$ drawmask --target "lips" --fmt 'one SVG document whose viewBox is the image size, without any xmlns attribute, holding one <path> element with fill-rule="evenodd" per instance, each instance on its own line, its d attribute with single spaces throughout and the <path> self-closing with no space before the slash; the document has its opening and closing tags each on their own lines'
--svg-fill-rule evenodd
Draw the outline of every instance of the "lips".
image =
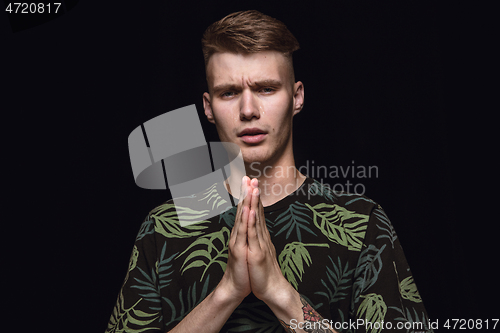
<svg viewBox="0 0 500 333">
<path fill-rule="evenodd" d="M 258 128 L 247 128 L 240 132 L 238 136 L 249 136 L 263 134 L 267 134 L 267 132 Z"/>
<path fill-rule="evenodd" d="M 241 131 L 238 135 L 242 141 L 248 144 L 255 144 L 259 143 L 264 140 L 267 135 L 267 132 L 258 128 L 248 128 Z"/>
</svg>

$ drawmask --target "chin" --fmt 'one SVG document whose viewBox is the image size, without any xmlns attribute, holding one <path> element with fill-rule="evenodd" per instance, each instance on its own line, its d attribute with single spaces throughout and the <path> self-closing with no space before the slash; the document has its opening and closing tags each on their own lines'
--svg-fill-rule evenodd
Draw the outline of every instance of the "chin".
<svg viewBox="0 0 500 333">
<path fill-rule="evenodd" d="M 260 165 L 266 165 L 269 160 L 269 156 L 265 154 L 252 152 L 242 152 L 244 163 L 249 166 L 253 164 L 254 165 L 253 169 L 259 168 Z"/>
</svg>

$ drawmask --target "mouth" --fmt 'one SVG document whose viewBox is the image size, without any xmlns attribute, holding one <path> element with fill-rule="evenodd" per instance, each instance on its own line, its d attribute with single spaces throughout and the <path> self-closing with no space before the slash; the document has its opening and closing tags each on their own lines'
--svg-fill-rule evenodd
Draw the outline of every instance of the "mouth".
<svg viewBox="0 0 500 333">
<path fill-rule="evenodd" d="M 260 142 L 265 139 L 266 135 L 267 137 L 267 132 L 258 128 L 247 128 L 242 131 L 238 134 L 238 138 L 239 136 L 243 142 L 251 144 L 255 144 Z"/>
<path fill-rule="evenodd" d="M 258 128 L 246 128 L 237 135 L 240 136 L 250 136 L 263 134 L 267 134 L 267 132 Z"/>
</svg>

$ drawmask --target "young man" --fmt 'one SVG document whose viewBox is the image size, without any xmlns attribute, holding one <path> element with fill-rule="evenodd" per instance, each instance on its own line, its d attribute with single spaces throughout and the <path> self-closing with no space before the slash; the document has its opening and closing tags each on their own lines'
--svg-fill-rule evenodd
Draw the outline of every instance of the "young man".
<svg viewBox="0 0 500 333">
<path fill-rule="evenodd" d="M 255 11 L 246 11 L 229 15 L 208 28 L 203 38 L 208 90 L 202 97 L 207 120 L 215 125 L 221 141 L 234 143 L 241 149 L 247 175 L 233 174 L 221 184 L 214 184 L 208 197 L 202 195 L 183 198 L 173 206 L 172 200 L 152 210 L 145 220 L 137 237 L 126 277 L 106 332 L 130 331 L 145 332 L 161 331 L 176 332 L 328 332 L 336 331 L 377 332 L 388 329 L 428 330 L 428 318 L 397 237 L 389 220 L 379 205 L 364 196 L 336 193 L 312 179 L 301 174 L 295 167 L 292 145 L 292 119 L 304 106 L 304 84 L 295 81 L 292 63 L 292 53 L 299 48 L 298 42 L 281 22 Z M 185 209 L 181 200 L 210 200 L 229 206 L 222 214 L 204 220 L 204 212 Z M 237 208 L 219 200 L 221 191 L 228 191 L 238 203 Z M 179 214 L 191 216 L 200 222 L 183 227 L 179 224 Z M 238 194 L 230 191 L 237 188 L 241 189 Z"/>
</svg>

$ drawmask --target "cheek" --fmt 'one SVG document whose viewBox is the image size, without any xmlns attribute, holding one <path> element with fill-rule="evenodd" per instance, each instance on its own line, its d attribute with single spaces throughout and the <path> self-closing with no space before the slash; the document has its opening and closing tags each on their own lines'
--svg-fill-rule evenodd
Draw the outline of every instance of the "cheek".
<svg viewBox="0 0 500 333">
<path fill-rule="evenodd" d="M 293 99 L 286 92 L 282 92 L 278 98 L 272 100 L 266 105 L 264 105 L 262 116 L 272 118 L 272 123 L 278 132 L 279 131 L 286 130 L 286 128 L 290 127 L 291 121 L 293 117 Z"/>
<path fill-rule="evenodd" d="M 283 133 L 288 133 L 290 129 L 292 124 L 290 115 L 287 113 L 283 113 L 280 117 L 276 117 L 274 121 L 272 123 L 273 132 L 276 133 L 280 133 L 285 134 Z"/>
<path fill-rule="evenodd" d="M 219 112 L 215 118 L 215 123 L 217 131 L 221 140 L 227 141 L 232 140 L 232 138 L 235 134 L 235 128 L 239 117 L 229 113 L 224 114 Z"/>
<path fill-rule="evenodd" d="M 230 114 L 224 112 L 224 110 L 219 110 L 214 112 L 213 113 L 215 122 L 218 128 L 219 129 L 223 129 L 228 127 L 226 126 L 232 122 L 231 115 L 228 115 Z"/>
<path fill-rule="evenodd" d="M 239 120 L 239 113 L 234 111 L 234 106 L 231 105 L 229 106 L 226 105 L 217 109 L 218 111 L 215 112 L 214 115 L 216 119 L 219 123 L 224 125 L 225 128 L 231 128 L 235 126 Z"/>
</svg>

